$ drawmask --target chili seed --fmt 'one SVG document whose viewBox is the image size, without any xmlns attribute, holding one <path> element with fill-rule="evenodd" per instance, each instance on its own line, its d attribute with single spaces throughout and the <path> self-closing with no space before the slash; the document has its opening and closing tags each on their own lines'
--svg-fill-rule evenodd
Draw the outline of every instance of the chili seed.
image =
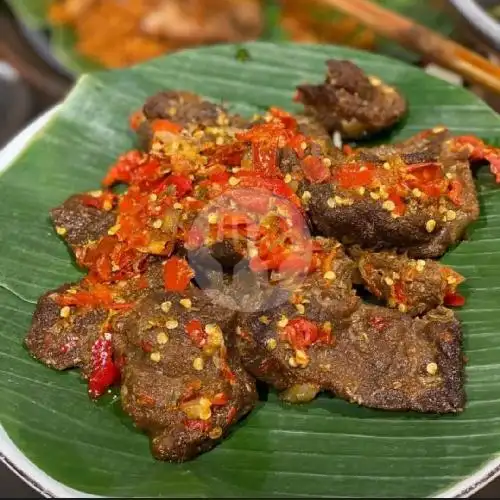
<svg viewBox="0 0 500 500">
<path fill-rule="evenodd" d="M 300 314 L 304 314 L 305 312 L 305 308 L 303 304 L 296 304 L 295 306 L 297 310 L 299 313 Z"/>
<path fill-rule="evenodd" d="M 395 204 L 394 202 L 390 200 L 387 200 L 383 202 L 382 206 L 385 210 L 389 211 L 393 211 L 395 208 Z"/>
<path fill-rule="evenodd" d="M 170 301 L 166 301 L 162 303 L 160 307 L 161 307 L 161 309 L 164 313 L 168 313 L 170 311 L 172 304 L 172 302 Z"/>
<path fill-rule="evenodd" d="M 65 318 L 69 317 L 71 312 L 71 310 L 69 306 L 65 306 L 60 309 L 60 317 Z"/>
<path fill-rule="evenodd" d="M 304 368 L 308 365 L 310 360 L 309 357 L 305 351 L 301 350 L 297 350 L 296 352 L 295 359 L 296 363 L 300 366 Z"/>
<path fill-rule="evenodd" d="M 332 281 L 336 279 L 336 274 L 335 272 L 330 270 L 330 271 L 325 272 L 323 276 L 326 280 Z"/>
<path fill-rule="evenodd" d="M 177 328 L 179 324 L 177 320 L 174 319 L 170 319 L 166 321 L 165 325 L 167 329 L 171 330 Z"/>
<path fill-rule="evenodd" d="M 446 216 L 449 221 L 455 220 L 457 215 L 455 211 L 451 210 L 449 210 L 446 212 Z"/>
<path fill-rule="evenodd" d="M 157 335 L 157 340 L 158 344 L 163 345 L 167 343 L 168 341 L 168 335 L 164 332 L 159 332 Z"/>
<path fill-rule="evenodd" d="M 219 438 L 221 437 L 223 432 L 221 427 L 217 426 L 210 430 L 208 434 L 210 438 L 210 439 L 214 440 Z"/>
<path fill-rule="evenodd" d="M 151 362 L 152 361 L 156 363 L 160 361 L 161 359 L 161 354 L 158 352 L 152 352 L 150 355 Z"/>
<path fill-rule="evenodd" d="M 438 370 L 438 365 L 434 362 L 432 362 L 427 364 L 426 369 L 427 373 L 431 374 L 429 375 L 434 375 L 436 374 Z"/>
<path fill-rule="evenodd" d="M 62 236 L 66 234 L 67 233 L 67 229 L 61 226 L 56 226 L 56 232 L 57 234 Z"/>
<path fill-rule="evenodd" d="M 431 219 L 427 221 L 425 227 L 428 233 L 429 231 L 429 233 L 433 232 L 436 226 L 436 221 L 433 219 Z"/>
<path fill-rule="evenodd" d="M 272 351 L 277 348 L 277 343 L 276 339 L 272 338 L 271 338 L 266 341 L 266 346 L 267 350 Z"/>
<path fill-rule="evenodd" d="M 286 327 L 288 323 L 288 319 L 285 315 L 281 315 L 281 317 L 277 322 L 278 327 L 282 328 Z"/>
<path fill-rule="evenodd" d="M 204 367 L 204 362 L 203 358 L 199 357 L 198 357 L 194 359 L 193 364 L 193 368 L 197 371 L 202 371 Z"/>
<path fill-rule="evenodd" d="M 192 301 L 188 298 L 184 298 L 180 300 L 179 301 L 180 305 L 187 309 L 190 309 L 192 306 Z"/>
<path fill-rule="evenodd" d="M 259 319 L 260 322 L 267 325 L 270 323 L 270 318 L 269 320 L 268 316 L 264 315 L 262 316 L 260 316 Z"/>
<path fill-rule="evenodd" d="M 114 235 L 118 232 L 120 228 L 120 224 L 116 224 L 114 225 L 108 229 L 107 233 L 109 234 L 107 235 Z"/>
<path fill-rule="evenodd" d="M 335 201 L 333 198 L 328 198 L 327 200 L 327 204 L 330 208 L 334 208 L 336 206 L 336 202 Z"/>
<path fill-rule="evenodd" d="M 389 277 L 385 277 L 384 280 L 386 284 L 390 286 L 394 285 L 394 281 Z"/>
</svg>

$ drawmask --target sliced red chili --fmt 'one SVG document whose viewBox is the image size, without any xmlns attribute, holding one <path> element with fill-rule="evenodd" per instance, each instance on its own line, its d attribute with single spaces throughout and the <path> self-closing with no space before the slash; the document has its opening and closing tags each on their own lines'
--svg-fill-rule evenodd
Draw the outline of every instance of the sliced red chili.
<svg viewBox="0 0 500 500">
<path fill-rule="evenodd" d="M 103 395 L 109 387 L 119 381 L 120 377 L 120 373 L 113 360 L 112 355 L 112 347 L 111 340 L 103 336 L 95 341 L 92 347 L 91 354 L 91 373 L 88 382 L 88 391 L 91 398 L 97 398 Z"/>
<path fill-rule="evenodd" d="M 185 290 L 194 276 L 194 272 L 186 260 L 175 256 L 173 256 L 166 261 L 163 267 L 164 286 L 167 291 L 172 291 L 181 292 Z"/>
<path fill-rule="evenodd" d="M 349 163 L 336 170 L 334 175 L 337 183 L 341 188 L 348 189 L 358 187 L 369 187 L 375 179 L 376 170 L 374 165 L 370 164 L 363 164 Z"/>
<path fill-rule="evenodd" d="M 310 155 L 305 157 L 302 161 L 302 170 L 306 179 L 313 183 L 320 183 L 326 181 L 330 176 L 330 171 L 328 167 L 323 163 L 322 158 L 315 156 Z"/>
<path fill-rule="evenodd" d="M 205 421 L 200 419 L 187 419 L 185 420 L 184 421 L 184 425 L 186 429 L 190 431 L 197 432 L 206 433 L 210 431 L 211 427 L 211 425 L 209 421 Z"/>
<path fill-rule="evenodd" d="M 450 182 L 448 189 L 448 196 L 451 201 L 457 206 L 461 206 L 463 203 L 463 198 L 462 194 L 463 190 L 463 186 L 461 182 L 455 179 Z"/>
<path fill-rule="evenodd" d="M 317 324 L 305 318 L 294 318 L 288 322 L 282 333 L 282 337 L 295 349 L 304 349 L 314 344 L 318 339 L 318 333 L 319 333 Z"/>
<path fill-rule="evenodd" d="M 110 186 L 118 182 L 130 183 L 132 173 L 140 164 L 144 157 L 143 153 L 136 150 L 133 150 L 119 157 L 118 161 L 111 167 L 103 180 L 102 184 L 105 186 Z"/>
<path fill-rule="evenodd" d="M 168 176 L 165 180 L 164 185 L 167 186 L 174 186 L 176 190 L 176 195 L 178 198 L 182 198 L 192 191 L 192 182 L 190 178 L 185 176 L 176 174 L 173 174 Z"/>
<path fill-rule="evenodd" d="M 142 110 L 137 110 L 130 115 L 129 120 L 129 125 L 132 130 L 136 131 L 145 120 L 146 119 L 144 115 Z"/>
<path fill-rule="evenodd" d="M 182 126 L 169 120 L 163 119 L 156 119 L 151 122 L 151 127 L 154 132 L 169 132 L 175 134 L 179 134 L 183 130 Z"/>
<path fill-rule="evenodd" d="M 200 320 L 196 319 L 192 319 L 186 324 L 185 329 L 186 332 L 195 345 L 199 348 L 201 348 L 206 344 L 207 340 L 207 335 L 204 330 L 203 326 Z"/>
<path fill-rule="evenodd" d="M 453 292 L 454 293 L 449 293 L 445 295 L 444 300 L 444 304 L 448 306 L 455 307 L 460 307 L 464 305 L 465 303 L 465 298 L 461 295 L 459 293 Z"/>
<path fill-rule="evenodd" d="M 216 394 L 211 401 L 212 406 L 222 406 L 226 405 L 229 401 L 228 397 L 225 393 L 221 392 Z"/>
<path fill-rule="evenodd" d="M 397 303 L 404 304 L 406 303 L 407 298 L 405 290 L 404 283 L 400 281 L 399 281 L 395 283 L 393 287 L 394 297 Z"/>
</svg>

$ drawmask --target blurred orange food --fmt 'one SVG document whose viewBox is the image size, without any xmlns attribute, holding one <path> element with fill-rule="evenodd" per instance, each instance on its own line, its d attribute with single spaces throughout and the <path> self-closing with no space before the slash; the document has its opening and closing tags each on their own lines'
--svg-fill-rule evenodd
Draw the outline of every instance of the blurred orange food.
<svg viewBox="0 0 500 500">
<path fill-rule="evenodd" d="M 51 23 L 69 25 L 76 31 L 77 41 L 77 50 L 83 55 L 111 68 L 124 67 L 180 48 L 219 42 L 236 42 L 258 38 L 263 26 L 260 0 L 56 0 L 51 4 L 50 17 Z"/>
<path fill-rule="evenodd" d="M 54 0 L 51 5 L 50 16 L 51 23 L 71 26 L 76 32 L 78 52 L 108 68 L 124 67 L 182 48 L 221 42 L 237 42 L 259 38 L 264 28 L 264 7 L 267 0 Z M 279 23 L 291 40 L 305 42 L 337 43 L 369 50 L 374 48 L 375 37 L 372 32 L 360 26 L 355 20 L 317 6 L 310 0 L 280 0 L 281 14 Z"/>
</svg>

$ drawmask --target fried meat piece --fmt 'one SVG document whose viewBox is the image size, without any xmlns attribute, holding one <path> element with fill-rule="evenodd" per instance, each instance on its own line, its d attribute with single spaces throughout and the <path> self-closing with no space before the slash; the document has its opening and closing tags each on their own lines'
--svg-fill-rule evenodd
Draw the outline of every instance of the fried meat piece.
<svg viewBox="0 0 500 500">
<path fill-rule="evenodd" d="M 235 350 L 231 334 L 234 330 L 235 315 L 233 311 L 222 309 L 214 305 L 201 293 L 188 293 L 184 295 L 161 292 L 156 292 L 145 297 L 130 314 L 121 317 L 116 323 L 115 348 L 118 356 L 123 356 L 121 399 L 124 410 L 130 415 L 138 426 L 150 435 L 153 455 L 158 459 L 178 462 L 186 460 L 212 448 L 228 433 L 230 426 L 251 410 L 257 398 L 254 380 L 243 370 Z"/>
<path fill-rule="evenodd" d="M 324 307 L 311 296 L 303 314 L 290 302 L 264 313 L 267 319 L 264 324 L 260 319 L 263 313 L 248 315 L 241 324 L 237 343 L 245 367 L 252 375 L 283 392 L 282 397 L 289 402 L 305 402 L 313 398 L 321 390 L 329 391 L 342 398 L 368 407 L 392 410 L 409 410 L 438 413 L 456 412 L 462 410 L 465 403 L 460 325 L 450 310 L 440 307 L 431 311 L 424 318 L 414 318 L 389 309 L 362 304 L 347 316 L 339 314 L 335 307 Z"/>
<path fill-rule="evenodd" d="M 324 83 L 317 85 L 304 84 L 298 87 L 296 99 L 305 106 L 305 113 L 313 117 L 326 128 L 329 133 L 339 131 L 345 139 L 360 139 L 377 133 L 390 128 L 400 121 L 406 112 L 407 105 L 405 100 L 396 89 L 382 82 L 379 78 L 368 76 L 358 67 L 350 61 L 336 60 L 328 60 L 327 65 L 327 75 Z"/>
<path fill-rule="evenodd" d="M 116 316 L 129 309 L 128 304 L 132 304 L 149 289 L 158 289 L 163 285 L 162 274 L 162 266 L 160 261 L 151 261 L 144 275 L 117 284 L 113 286 L 95 285 L 85 279 L 73 284 L 66 284 L 54 290 L 49 291 L 39 298 L 34 312 L 30 329 L 25 339 L 25 343 L 32 356 L 48 366 L 58 370 L 63 370 L 76 367 L 81 368 L 84 378 L 88 378 L 92 372 L 92 349 L 98 339 L 107 333 L 111 336 L 112 322 Z"/>
<path fill-rule="evenodd" d="M 355 243 L 374 251 L 389 248 L 408 253 L 411 258 L 432 258 L 441 256 L 449 247 L 462 239 L 468 225 L 478 217 L 479 209 L 475 188 L 468 159 L 469 151 L 457 145 L 446 130 L 440 128 L 424 132 L 400 144 L 356 150 L 340 161 L 338 157 L 326 159 L 332 168 L 318 181 L 307 182 L 302 185 L 302 192 L 307 191 L 308 212 L 315 228 L 322 236 L 335 237 L 346 243 Z"/>
<path fill-rule="evenodd" d="M 113 209 L 113 195 L 106 196 L 104 192 L 98 191 L 93 193 L 85 193 L 72 196 L 59 206 L 51 210 L 50 214 L 52 222 L 55 227 L 56 231 L 67 243 L 74 252 L 79 248 L 83 247 L 102 238 L 115 223 L 116 219 L 116 215 Z"/>
<path fill-rule="evenodd" d="M 67 293 L 73 286 L 65 285 L 57 289 L 48 292 L 39 298 L 33 317 L 31 327 L 24 341 L 32 356 L 48 366 L 58 370 L 63 370 L 76 367 L 81 367 L 85 373 L 89 374 L 91 370 L 90 362 L 92 346 L 101 333 L 108 316 L 107 311 L 103 308 L 72 308 L 63 306 L 57 301 L 58 297 Z"/>
<path fill-rule="evenodd" d="M 194 93 L 183 91 L 166 90 L 149 97 L 144 104 L 137 128 L 137 132 L 143 149 L 147 151 L 151 148 L 156 135 L 164 135 L 172 132 L 177 133 L 184 129 L 198 138 L 206 141 L 213 137 L 220 135 L 221 129 L 225 129 L 229 133 L 247 126 L 248 122 L 238 115 L 232 115 L 222 106 L 206 100 Z M 163 126 L 162 119 L 170 122 L 173 126 Z"/>
<path fill-rule="evenodd" d="M 432 260 L 418 260 L 410 259 L 404 255 L 399 255 L 393 252 L 366 252 L 356 249 L 350 253 L 356 260 L 362 284 L 373 294 L 377 297 L 384 300 L 390 307 L 397 307 L 401 312 L 405 312 L 413 316 L 425 313 L 439 306 L 454 300 L 458 296 L 456 292 L 457 286 L 464 281 L 463 277 L 449 267 Z"/>
</svg>

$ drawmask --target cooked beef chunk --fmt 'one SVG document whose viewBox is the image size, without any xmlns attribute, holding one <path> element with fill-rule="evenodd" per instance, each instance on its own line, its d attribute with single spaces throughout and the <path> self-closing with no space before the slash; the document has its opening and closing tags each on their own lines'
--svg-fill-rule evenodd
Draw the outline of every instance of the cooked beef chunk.
<svg viewBox="0 0 500 500">
<path fill-rule="evenodd" d="M 374 250 L 389 248 L 405 251 L 413 258 L 432 258 L 441 256 L 449 247 L 463 238 L 467 226 L 478 217 L 479 211 L 475 188 L 469 166 L 467 150 L 458 148 L 448 134 L 440 128 L 420 134 L 400 144 L 356 151 L 339 162 L 337 158 L 332 159 L 331 176 L 323 183 L 307 184 L 302 187 L 308 192 L 308 211 L 315 228 L 320 234 L 337 238 L 347 243 L 355 243 Z"/>
<path fill-rule="evenodd" d="M 118 319 L 116 323 L 115 348 L 118 356 L 123 356 L 121 400 L 124 410 L 132 417 L 138 426 L 149 434 L 153 453 L 156 458 L 175 462 L 187 460 L 215 446 L 228 432 L 231 425 L 251 410 L 257 398 L 254 381 L 243 369 L 236 354 L 231 334 L 234 329 L 235 314 L 215 306 L 200 293 L 189 293 L 185 295 L 158 292 L 145 297 L 131 313 Z"/>
<path fill-rule="evenodd" d="M 321 390 L 329 391 L 342 398 L 369 407 L 392 410 L 410 410 L 439 413 L 455 412 L 463 409 L 465 398 L 463 387 L 463 362 L 461 352 L 461 332 L 459 323 L 450 310 L 439 308 L 431 311 L 422 319 L 415 319 L 391 310 L 375 306 L 361 305 L 347 316 L 340 314 L 335 307 L 324 307 L 311 297 L 303 315 L 290 303 L 266 312 L 266 322 L 261 322 L 262 313 L 247 316 L 239 328 L 238 346 L 245 368 L 256 377 L 284 392 L 283 398 L 292 402 L 303 402 L 314 397 Z"/>
<path fill-rule="evenodd" d="M 33 317 L 31 327 L 25 340 L 26 345 L 33 356 L 40 361 L 49 366 L 58 370 L 63 370 L 80 366 L 87 375 L 90 371 L 90 361 L 92 345 L 100 335 L 107 318 L 107 311 L 102 308 L 73 308 L 61 306 L 56 300 L 59 295 L 67 293 L 72 285 L 65 285 L 57 289 L 48 292 L 39 299 Z"/>
<path fill-rule="evenodd" d="M 98 240 L 103 236 L 107 234 L 108 229 L 115 224 L 116 214 L 111 210 L 106 210 L 93 206 L 84 203 L 85 197 L 89 198 L 93 198 L 91 194 L 73 195 L 61 205 L 51 210 L 50 215 L 57 232 L 61 235 L 73 250 Z"/>
<path fill-rule="evenodd" d="M 203 139 L 207 140 L 211 137 L 217 136 L 217 130 L 222 128 L 233 129 L 244 128 L 248 125 L 247 121 L 238 115 L 230 115 L 223 106 L 204 100 L 196 94 L 190 92 L 166 90 L 158 93 L 147 99 L 143 107 L 144 119 L 137 130 L 141 145 L 145 150 L 149 150 L 152 145 L 154 134 L 152 126 L 155 120 L 168 120 L 193 133 L 197 131 L 205 132 Z"/>
<path fill-rule="evenodd" d="M 159 260 L 152 258 L 149 262 L 145 274 L 136 278 L 118 283 L 112 287 L 102 287 L 93 288 L 93 285 L 85 280 L 72 284 L 66 284 L 41 296 L 37 303 L 30 329 L 25 339 L 25 343 L 33 357 L 53 368 L 60 370 L 77 367 L 82 368 L 83 377 L 88 377 L 91 371 L 91 355 L 92 347 L 100 336 L 112 330 L 109 320 L 127 309 L 115 308 L 115 304 L 132 303 L 150 290 L 155 290 L 163 287 L 162 266 Z M 148 286 L 144 289 L 144 278 Z"/>
<path fill-rule="evenodd" d="M 395 88 L 383 83 L 379 78 L 367 76 L 361 69 L 349 61 L 330 60 L 326 62 L 328 70 L 324 84 L 314 85 L 306 84 L 298 86 L 297 100 L 304 104 L 306 114 L 312 116 L 326 128 L 328 132 L 339 131 L 345 139 L 359 139 L 379 132 L 394 126 L 405 114 L 407 107 L 406 101 Z"/>
<path fill-rule="evenodd" d="M 357 249 L 354 252 L 363 285 L 377 297 L 383 299 L 391 307 L 398 307 L 401 312 L 406 312 L 411 315 L 419 315 L 444 304 L 449 300 L 456 296 L 456 288 L 465 279 L 450 268 L 431 260 L 416 260 L 410 259 L 404 255 L 399 255 L 392 252 L 364 252 Z"/>
</svg>

